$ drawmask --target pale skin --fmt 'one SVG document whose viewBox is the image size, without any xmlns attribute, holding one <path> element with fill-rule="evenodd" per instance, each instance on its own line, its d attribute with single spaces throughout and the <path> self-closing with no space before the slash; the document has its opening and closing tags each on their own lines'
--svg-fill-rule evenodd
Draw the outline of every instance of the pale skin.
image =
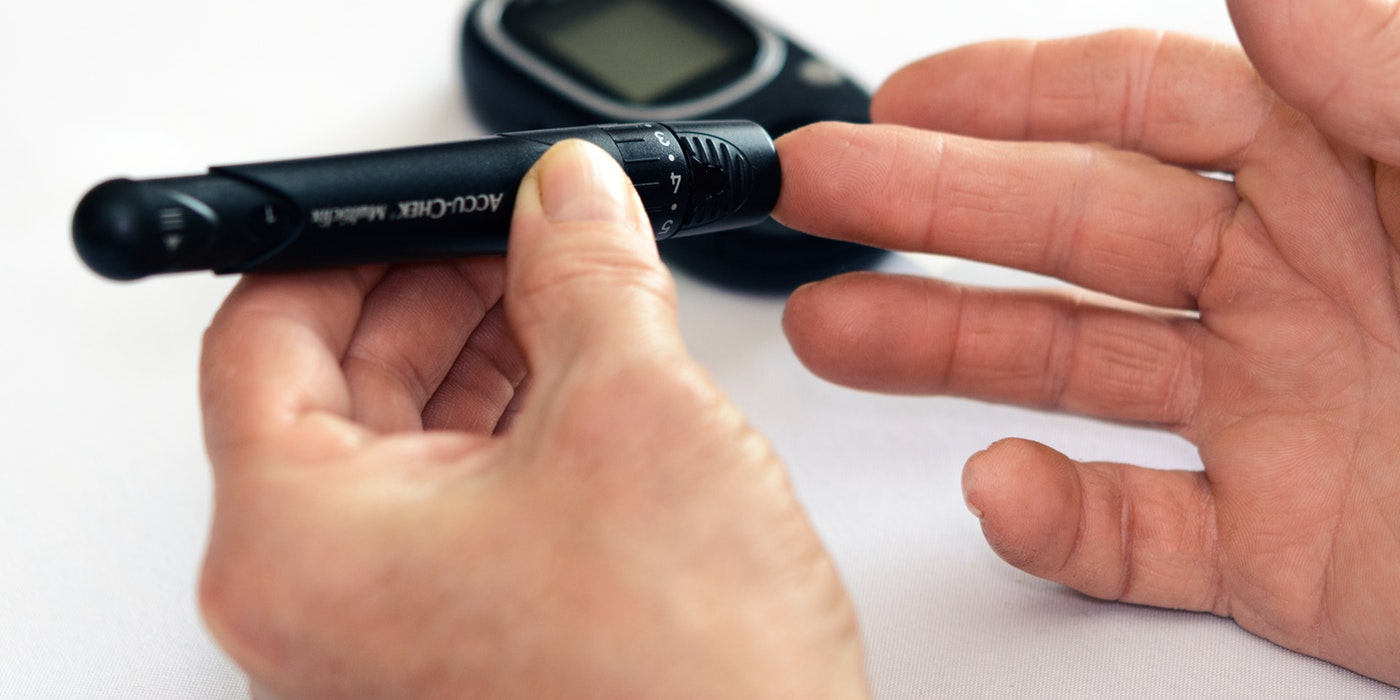
<svg viewBox="0 0 1400 700">
<path fill-rule="evenodd" d="M 1151 471 L 1124 464 L 1078 463 L 1042 445 L 1006 440 L 967 461 L 964 492 L 992 547 L 1013 565 L 1101 598 L 1223 614 L 1267 640 L 1400 685 L 1400 169 L 1400 90 L 1400 3 L 1375 0 L 1244 0 L 1230 4 L 1246 50 L 1140 31 L 1050 42 L 1001 42 L 951 51 L 900 71 L 877 94 L 874 126 L 816 125 L 781 139 L 785 181 L 778 217 L 817 234 L 1011 265 L 1063 278 L 1094 294 L 987 291 L 904 277 L 860 273 L 801 289 L 790 302 L 784 326 L 797 353 L 818 375 L 880 391 L 958 394 L 1158 426 L 1199 445 L 1204 472 Z M 768 446 L 686 352 L 676 329 L 674 287 L 657 258 L 641 208 L 615 165 L 580 143 L 554 148 L 522 186 L 508 258 L 245 278 L 207 332 L 201 384 L 217 505 L 200 595 L 208 626 L 264 697 L 866 697 L 859 638 L 849 599 Z M 1195 170 L 1229 172 L 1234 181 L 1200 177 Z"/>
<path fill-rule="evenodd" d="M 1400 148 L 1400 4 L 1310 1 L 1231 3 L 1244 42 L 1267 84 L 1237 50 L 1194 39 L 1134 31 L 1051 42 L 1003 42 L 962 49 L 910 66 L 885 84 L 872 111 L 880 126 L 823 125 L 794 135 L 781 145 L 787 179 L 780 215 L 791 225 L 877 245 L 965 256 L 1060 277 L 1101 295 L 994 292 L 911 278 L 856 274 L 801 290 L 790 302 L 785 326 L 796 350 L 814 371 L 841 383 L 880 391 L 950 393 L 1150 425 L 1177 432 L 1199 446 L 1205 472 L 1154 471 L 1123 464 L 1079 463 L 1042 445 L 1012 440 L 970 458 L 963 476 L 966 497 L 992 547 L 1012 565 L 1101 598 L 1225 615 L 1268 640 L 1400 684 L 1400 224 Z M 1233 172 L 1234 183 L 1199 177 L 1192 169 Z"/>
<path fill-rule="evenodd" d="M 201 587 L 202 606 L 211 631 L 248 673 L 259 697 L 717 698 L 859 697 L 864 693 L 855 617 L 835 571 L 787 485 L 783 464 L 685 351 L 678 336 L 672 281 L 659 261 L 640 202 L 615 163 L 593 147 L 574 141 L 551 150 L 521 186 L 510 258 L 244 279 L 208 331 L 203 370 L 207 438 L 216 476 L 215 519 Z"/>
</svg>

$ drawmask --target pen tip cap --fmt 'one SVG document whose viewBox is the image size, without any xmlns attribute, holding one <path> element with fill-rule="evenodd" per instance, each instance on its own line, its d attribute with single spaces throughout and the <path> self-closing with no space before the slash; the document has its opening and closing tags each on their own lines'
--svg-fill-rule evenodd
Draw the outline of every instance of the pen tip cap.
<svg viewBox="0 0 1400 700">
<path fill-rule="evenodd" d="M 86 194 L 76 208 L 73 220 L 73 243 L 80 257 L 92 270 L 105 277 L 116 280 L 134 280 L 161 270 L 167 264 L 168 254 L 158 236 L 150 235 L 149 210 L 140 183 L 127 179 L 113 179 L 98 185 Z"/>
</svg>

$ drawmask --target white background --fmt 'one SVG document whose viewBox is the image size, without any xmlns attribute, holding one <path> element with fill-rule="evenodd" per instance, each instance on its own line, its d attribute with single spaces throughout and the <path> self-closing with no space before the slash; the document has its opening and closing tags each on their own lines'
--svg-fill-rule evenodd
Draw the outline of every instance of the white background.
<svg viewBox="0 0 1400 700">
<path fill-rule="evenodd" d="M 398 3 L 351 0 L 243 0 L 239 2 L 53 0 L 0 7 L 0 437 L 0 698 L 242 698 L 247 684 L 204 634 L 195 609 L 194 584 L 209 513 L 209 478 L 200 440 L 195 371 L 200 333 L 232 280 L 198 274 L 117 285 L 88 274 L 72 253 L 68 230 L 72 206 L 90 184 L 118 174 L 149 176 L 200 172 L 205 166 L 467 138 L 480 133 L 464 109 L 455 54 L 463 0 Z M 1217 618 L 1096 602 L 1022 575 L 995 558 L 962 505 L 958 482 L 962 460 L 999 437 L 1017 435 L 1044 440 L 1078 458 L 1127 460 L 1176 469 L 1198 465 L 1191 446 L 1167 435 L 951 399 L 878 397 L 841 390 L 810 377 L 793 359 L 779 329 L 781 300 L 733 295 L 681 279 L 683 323 L 692 348 L 778 446 L 857 600 L 867 641 L 871 681 L 879 698 L 1062 696 L 1177 697 L 1400 697 L 1400 691 L 1272 646 Z M 978 2 L 751 0 L 748 5 L 872 86 L 905 62 L 937 50 L 987 38 L 1059 36 L 1132 25 L 1232 37 L 1222 0 L 982 0 Z M 978 265 L 936 260 L 937 274 L 965 281 L 1025 281 Z"/>
</svg>

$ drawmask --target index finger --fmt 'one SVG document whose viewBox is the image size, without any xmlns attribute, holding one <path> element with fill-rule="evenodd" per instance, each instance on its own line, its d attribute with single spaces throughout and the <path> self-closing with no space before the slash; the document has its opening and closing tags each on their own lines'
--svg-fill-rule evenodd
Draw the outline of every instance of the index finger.
<svg viewBox="0 0 1400 700">
<path fill-rule="evenodd" d="M 351 395 L 340 363 L 358 324 L 365 298 L 386 272 L 384 267 L 366 267 L 284 275 L 250 275 L 243 278 L 219 310 L 204 336 L 200 375 L 200 388 L 206 443 L 215 467 L 238 451 L 258 444 L 290 428 L 309 413 L 321 412 L 348 417 L 352 410 Z"/>
<path fill-rule="evenodd" d="M 896 126 L 829 124 L 814 125 L 786 135 L 777 142 L 785 180 L 774 216 L 788 226 L 819 235 L 900 250 L 946 254 L 1045 274 L 1127 299 L 1163 307 L 1192 308 L 1215 256 L 1218 239 L 1239 201 L 1233 186 L 1136 154 L 1097 146 L 987 141 Z"/>
</svg>

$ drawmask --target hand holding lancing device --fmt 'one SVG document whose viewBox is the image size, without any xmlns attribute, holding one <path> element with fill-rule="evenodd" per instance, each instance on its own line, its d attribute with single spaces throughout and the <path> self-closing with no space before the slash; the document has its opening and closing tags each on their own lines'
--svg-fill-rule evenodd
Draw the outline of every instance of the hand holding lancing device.
<svg viewBox="0 0 1400 700">
<path fill-rule="evenodd" d="M 203 370 L 205 420 L 216 485 L 214 524 L 202 581 L 201 602 L 212 633 L 251 678 L 260 697 L 725 698 L 864 697 L 860 653 L 852 609 L 829 559 L 806 521 L 770 448 L 681 346 L 671 280 L 659 261 L 645 214 L 618 166 L 594 147 L 573 141 L 550 151 L 523 184 L 513 223 L 510 258 L 244 278 L 207 332 Z"/>
</svg>

